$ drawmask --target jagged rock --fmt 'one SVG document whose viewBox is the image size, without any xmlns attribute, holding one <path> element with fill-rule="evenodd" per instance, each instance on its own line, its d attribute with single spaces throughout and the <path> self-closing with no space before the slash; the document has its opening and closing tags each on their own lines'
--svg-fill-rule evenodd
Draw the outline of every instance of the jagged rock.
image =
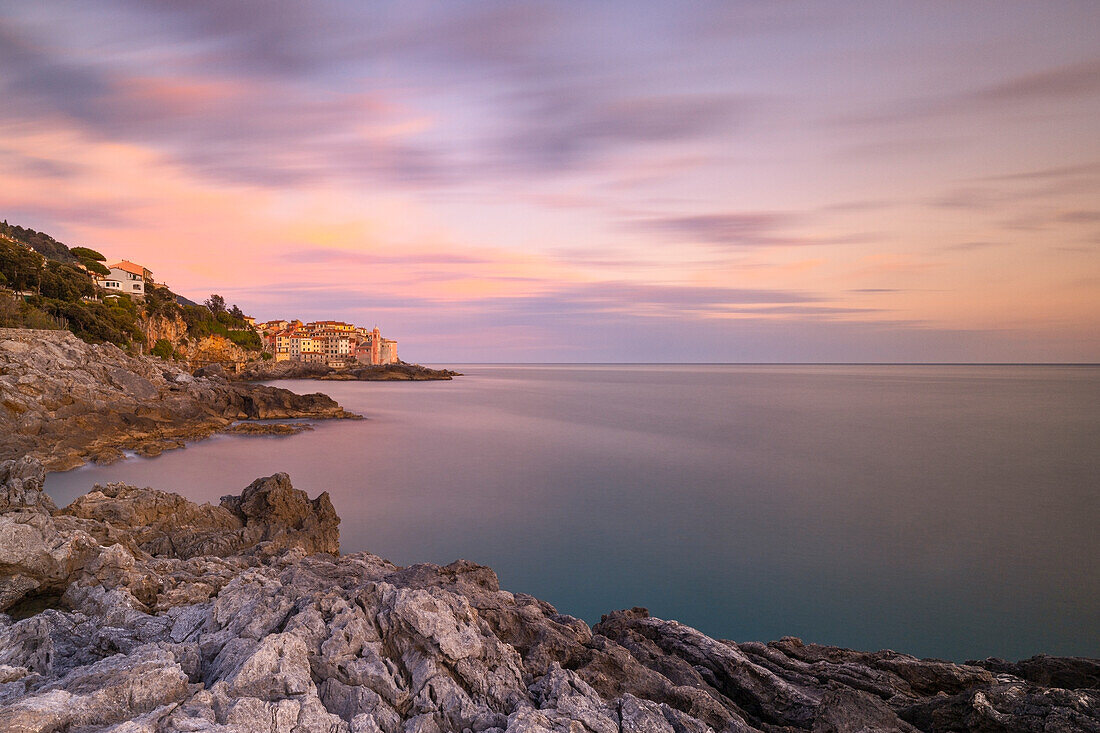
<svg viewBox="0 0 1100 733">
<path fill-rule="evenodd" d="M 130 357 L 113 345 L 89 345 L 68 332 L 0 329 L 0 460 L 31 456 L 40 459 L 50 470 L 68 470 L 90 458 L 99 462 L 118 460 L 126 449 L 150 456 L 208 436 L 240 420 L 272 418 L 354 418 L 330 398 L 320 394 L 299 395 L 283 389 L 259 385 L 227 382 L 212 369 L 197 372 L 215 376 L 194 377 L 172 363 L 149 357 Z"/>
<path fill-rule="evenodd" d="M 189 697 L 193 689 L 187 677 L 171 653 L 154 645 L 140 647 L 129 654 L 109 656 L 85 667 L 76 668 L 60 679 L 41 686 L 11 704 L 0 706 L 0 731 L 48 731 L 78 729 L 127 721 Z"/>
<path fill-rule="evenodd" d="M 98 485 L 89 493 L 80 497 L 61 511 L 60 515 L 93 521 L 87 525 L 92 533 L 99 532 L 96 539 L 101 542 L 124 542 L 129 546 L 151 554 L 170 554 L 181 559 L 202 555 L 229 554 L 242 548 L 243 544 L 239 536 L 243 523 L 231 512 L 220 506 L 196 505 L 175 494 L 114 483 L 103 487 Z"/>
<path fill-rule="evenodd" d="M 460 372 L 444 369 L 433 369 L 419 365 L 402 363 L 379 365 L 357 365 L 344 368 L 335 368 L 324 364 L 291 361 L 273 362 L 252 362 L 240 372 L 231 376 L 231 378 L 244 381 L 268 381 L 282 379 L 311 379 L 337 381 L 414 381 L 449 380 L 456 376 L 461 376 Z"/>
<path fill-rule="evenodd" d="M 988 687 L 973 689 L 950 696 L 936 696 L 916 702 L 899 710 L 899 715 L 920 730 L 935 731 L 972 731 L 984 733 L 988 731 L 1011 733 L 1018 731 L 1032 731 L 1046 733 L 1095 733 L 1100 731 L 1100 694 L 1095 690 L 1070 690 L 1036 687 L 1021 681 L 1009 681 Z"/>
<path fill-rule="evenodd" d="M 215 363 L 195 369 L 192 373 L 193 377 L 212 379 L 219 379 L 223 380 L 227 378 L 226 372 L 221 363 Z"/>
<path fill-rule="evenodd" d="M 110 382 L 122 392 L 137 400 L 148 400 L 158 396 L 159 390 L 152 382 L 122 367 L 111 366 L 106 370 Z"/>
<path fill-rule="evenodd" d="M 235 554 L 263 543 L 263 552 L 272 553 L 298 546 L 309 553 L 324 552 L 335 554 L 339 552 L 338 517 L 326 492 L 310 501 L 304 492 L 293 488 L 286 473 L 254 481 L 240 496 L 224 496 L 220 506 L 196 505 L 175 494 L 117 483 L 97 487 L 59 512 L 59 516 L 92 520 L 87 529 L 101 542 L 123 542 L 146 553 L 185 559 L 199 556 Z"/>
<path fill-rule="evenodd" d="M 237 417 L 248 419 L 283 419 L 299 417 L 338 418 L 356 418 L 360 417 L 346 412 L 332 398 L 322 393 L 297 394 L 288 390 L 263 385 L 241 384 L 231 384 L 226 386 L 225 398 L 227 402 L 226 413 L 235 409 Z"/>
<path fill-rule="evenodd" d="M 593 629 L 536 598 L 501 590 L 492 570 L 466 562 L 401 568 L 369 553 L 338 556 L 338 518 L 326 494 L 311 500 L 282 473 L 258 480 L 218 506 L 199 506 L 172 494 L 118 484 L 97 488 L 61 511 L 33 499 L 39 469 L 30 461 L 7 467 L 11 508 L 0 515 L 0 602 L 29 610 L 12 619 L 0 613 L 0 730 L 245 731 L 410 733 L 420 731 L 619 733 L 705 733 L 709 731 L 840 733 L 883 731 L 1100 731 L 1100 691 L 1040 686 L 1034 679 L 1094 685 L 1097 660 L 1040 658 L 1013 664 L 997 660 L 961 665 L 883 651 L 871 653 L 820 646 L 789 638 L 770 643 L 718 641 L 680 623 L 653 618 L 643 608 L 610 613 Z"/>
<path fill-rule="evenodd" d="M 313 426 L 302 423 L 238 423 L 226 429 L 225 433 L 248 435 L 292 435 L 313 430 Z"/>
<path fill-rule="evenodd" d="M 85 564 L 96 553 L 98 546 L 93 538 L 81 531 L 59 531 L 50 515 L 39 511 L 10 511 L 0 516 L 0 611 L 5 611 L 32 592 L 40 593 L 59 592 L 67 586 L 73 573 Z"/>
<path fill-rule="evenodd" d="M 48 512 L 56 509 L 51 498 L 43 492 L 46 471 L 41 462 L 27 456 L 17 459 L 0 461 L 0 513 L 20 509 Z"/>
<path fill-rule="evenodd" d="M 277 552 L 297 546 L 308 553 L 339 553 L 338 516 L 326 491 L 313 500 L 308 499 L 304 491 L 294 489 L 287 474 L 280 473 L 256 480 L 239 495 L 222 497 L 221 507 L 234 514 L 243 525 L 241 536 L 245 546 L 264 544 L 266 552 Z"/>
<path fill-rule="evenodd" d="M 971 661 L 966 664 L 982 667 L 995 674 L 1009 674 L 1045 687 L 1056 687 L 1066 689 L 1100 689 L 1100 660 L 1075 657 L 1053 657 L 1046 655 L 1039 655 L 1015 663 L 993 657 L 982 661 Z"/>
</svg>

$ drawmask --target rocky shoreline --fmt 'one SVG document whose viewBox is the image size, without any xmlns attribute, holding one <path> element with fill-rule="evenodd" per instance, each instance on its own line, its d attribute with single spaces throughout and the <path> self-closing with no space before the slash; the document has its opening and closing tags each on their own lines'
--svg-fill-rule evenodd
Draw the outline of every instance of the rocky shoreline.
<svg viewBox="0 0 1100 733">
<path fill-rule="evenodd" d="M 111 462 L 130 450 L 147 457 L 224 430 L 241 420 L 309 418 L 314 419 L 357 418 L 323 393 L 300 395 L 288 390 L 256 384 L 230 382 L 215 372 L 195 377 L 176 364 L 149 357 L 131 357 L 111 344 L 89 345 L 66 331 L 0 329 L 0 460 L 28 456 L 39 458 L 50 470 L 69 470 L 88 460 Z"/>
<path fill-rule="evenodd" d="M 356 366 L 339 369 L 322 364 L 285 361 L 253 363 L 231 378 L 243 381 L 269 381 L 287 379 L 311 379 L 331 381 L 423 381 L 450 380 L 461 373 L 446 369 L 438 370 L 415 364 L 402 363 L 373 366 Z"/>
<path fill-rule="evenodd" d="M 612 612 L 593 628 L 533 597 L 501 590 L 491 569 L 464 562 L 400 567 L 367 552 L 339 556 L 338 517 L 326 493 L 311 500 L 282 473 L 258 480 L 217 506 L 197 505 L 177 495 L 119 484 L 99 486 L 60 511 L 41 491 L 45 470 L 35 458 L 0 462 L 0 731 L 251 731 L 429 733 L 448 731 L 701 733 L 705 731 L 849 733 L 876 731 L 1100 731 L 1100 660 L 1040 657 L 1018 663 L 993 660 L 957 664 L 884 651 L 871 653 L 807 644 L 791 637 L 768 643 L 715 640 L 683 624 L 650 617 L 644 609 Z"/>
<path fill-rule="evenodd" d="M 652 618 L 643 608 L 611 612 L 593 627 L 531 596 L 501 590 L 492 570 L 460 560 L 443 567 L 425 564 L 402 568 L 368 552 L 340 556 L 338 516 L 326 493 L 310 500 L 284 473 L 262 478 L 215 506 L 195 504 L 178 495 L 120 484 L 100 485 L 61 510 L 42 491 L 46 470 L 65 470 L 86 460 L 113 460 L 125 449 L 151 454 L 218 431 L 271 435 L 293 434 L 303 425 L 249 420 L 352 417 L 325 394 L 304 395 L 256 384 L 229 382 L 213 368 L 190 374 L 165 361 L 130 357 L 113 346 L 90 346 L 66 332 L 0 331 L 0 731 L 150 733 L 164 731 L 282 731 L 298 733 L 607 732 L 699 733 L 703 731 L 845 733 L 880 731 L 1100 731 L 1100 659 L 1038 657 L 1016 663 L 994 659 L 958 664 L 885 651 L 861 652 L 782 639 L 772 643 L 719 641 L 677 622 Z"/>
</svg>

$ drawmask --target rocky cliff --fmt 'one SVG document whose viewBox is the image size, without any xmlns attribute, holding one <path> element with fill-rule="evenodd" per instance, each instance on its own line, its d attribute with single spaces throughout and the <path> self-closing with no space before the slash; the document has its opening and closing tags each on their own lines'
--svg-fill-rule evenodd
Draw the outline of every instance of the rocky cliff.
<svg viewBox="0 0 1100 733">
<path fill-rule="evenodd" d="M 174 349 L 179 348 L 183 342 L 187 340 L 188 329 L 187 324 L 182 317 L 175 313 L 171 314 L 171 317 L 158 313 L 139 319 L 139 325 L 150 349 L 158 341 L 163 340 L 168 341 Z"/>
<path fill-rule="evenodd" d="M 0 463 L 0 611 L 0 698 L 0 731 L 279 731 L 305 733 L 488 731 L 598 733 L 740 731 L 839 733 L 863 731 L 1100 731 L 1099 661 L 1067 658 L 953 664 L 885 651 L 870 653 L 806 644 L 792 637 L 768 644 L 716 640 L 680 623 L 652 618 L 642 608 L 611 613 L 593 628 L 530 596 L 501 590 L 492 570 L 465 562 L 399 567 L 368 553 L 338 556 L 337 516 L 326 494 L 310 501 L 283 473 L 259 480 L 217 506 L 198 506 L 176 495 L 118 484 L 98 488 L 60 511 L 41 492 L 44 468 L 32 458 Z"/>
<path fill-rule="evenodd" d="M 129 356 L 111 344 L 89 345 L 68 332 L 0 329 L 0 459 L 34 456 L 56 471 L 71 468 L 90 458 L 101 461 L 115 460 L 123 449 L 151 455 L 226 428 L 236 420 L 297 417 L 326 418 L 352 417 L 330 398 L 320 393 L 304 395 L 266 386 L 227 382 L 223 376 L 193 377 L 177 365 L 154 358 Z"/>
<path fill-rule="evenodd" d="M 214 363 L 227 364 L 242 364 L 258 357 L 257 352 L 249 352 L 218 333 L 198 339 L 192 340 L 180 347 L 180 351 L 188 362 L 194 365 L 202 365 Z"/>
</svg>

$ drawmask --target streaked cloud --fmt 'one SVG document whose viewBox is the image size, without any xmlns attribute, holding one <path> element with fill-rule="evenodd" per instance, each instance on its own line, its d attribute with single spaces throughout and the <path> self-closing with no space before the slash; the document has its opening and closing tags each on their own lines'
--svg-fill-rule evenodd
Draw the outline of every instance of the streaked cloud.
<svg viewBox="0 0 1100 733">
<path fill-rule="evenodd" d="M 401 253 L 389 254 L 321 248 L 290 251 L 282 256 L 290 263 L 305 264 L 324 263 L 328 264 L 395 265 L 444 265 L 453 264 L 472 265 L 487 264 L 490 260 L 465 254 L 437 252 L 427 253 Z"/>
<path fill-rule="evenodd" d="M 957 97 L 954 101 L 962 106 L 971 103 L 1017 103 L 1079 97 L 1100 91 L 1100 59 L 1085 61 L 1027 74 Z"/>
<path fill-rule="evenodd" d="M 657 3 L 397 3 L 117 0 L 88 4 L 41 0 L 0 12 L 0 178 L 0 216 L 115 256 L 147 261 L 176 288 L 195 298 L 217 291 L 259 315 L 341 316 L 379 324 L 403 341 L 403 356 L 438 361 L 465 354 L 472 342 L 504 359 L 644 359 L 658 338 L 688 359 L 910 360 L 932 352 L 947 360 L 1100 357 L 1100 295 L 1096 293 L 1100 182 L 1100 67 L 1094 42 L 1100 6 L 1004 2 L 995 15 L 961 3 L 896 8 L 871 3 L 662 5 Z"/>
<path fill-rule="evenodd" d="M 1016 76 L 962 92 L 913 99 L 889 111 L 839 116 L 835 122 L 848 124 L 869 125 L 888 123 L 908 123 L 918 119 L 938 116 L 995 112 L 1006 108 L 1068 100 L 1073 101 L 1090 97 L 1100 93 L 1100 59 L 1093 59 Z"/>
</svg>

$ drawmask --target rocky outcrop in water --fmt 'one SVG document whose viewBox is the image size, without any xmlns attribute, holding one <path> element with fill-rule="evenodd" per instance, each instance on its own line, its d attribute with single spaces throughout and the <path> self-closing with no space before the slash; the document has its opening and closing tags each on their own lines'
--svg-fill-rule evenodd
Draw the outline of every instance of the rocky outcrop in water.
<svg viewBox="0 0 1100 733">
<path fill-rule="evenodd" d="M 313 426 L 306 423 L 237 423 L 225 429 L 224 433 L 244 435 L 270 435 L 281 436 L 292 435 L 313 430 Z"/>
<path fill-rule="evenodd" d="M 288 361 L 251 363 L 233 378 L 246 381 L 268 381 L 284 379 L 312 379 L 336 381 L 420 381 L 449 380 L 456 376 L 462 376 L 459 372 L 445 369 L 439 370 L 413 364 L 400 363 L 374 366 L 364 365 L 337 369 L 323 364 Z"/>
<path fill-rule="evenodd" d="M 174 364 L 153 358 L 129 356 L 111 344 L 89 345 L 68 332 L 0 329 L 0 459 L 35 456 L 53 470 L 64 470 L 81 464 L 87 458 L 105 462 L 119 458 L 124 449 L 150 455 L 208 436 L 240 420 L 265 419 L 353 417 L 327 396 L 319 393 L 304 395 L 268 386 L 228 382 L 223 376 L 194 377 Z"/>
<path fill-rule="evenodd" d="M 705 731 L 848 733 L 879 731 L 1100 731 L 1100 694 L 1095 685 L 1096 660 L 1040 658 L 1014 664 L 997 660 L 963 665 L 887 652 L 866 653 L 809 644 L 790 638 L 767 644 L 716 640 L 680 623 L 651 618 L 642 608 L 610 613 L 593 628 L 534 597 L 501 590 L 492 570 L 465 562 L 401 568 L 369 553 L 338 556 L 337 516 L 325 494 L 311 501 L 282 474 L 259 480 L 218 506 L 199 506 L 172 494 L 118 484 L 98 488 L 60 511 L 41 495 L 42 465 L 28 459 L 0 464 L 0 634 L 0 731 L 240 731 L 424 733 L 450 731 L 701 733 Z"/>
</svg>

